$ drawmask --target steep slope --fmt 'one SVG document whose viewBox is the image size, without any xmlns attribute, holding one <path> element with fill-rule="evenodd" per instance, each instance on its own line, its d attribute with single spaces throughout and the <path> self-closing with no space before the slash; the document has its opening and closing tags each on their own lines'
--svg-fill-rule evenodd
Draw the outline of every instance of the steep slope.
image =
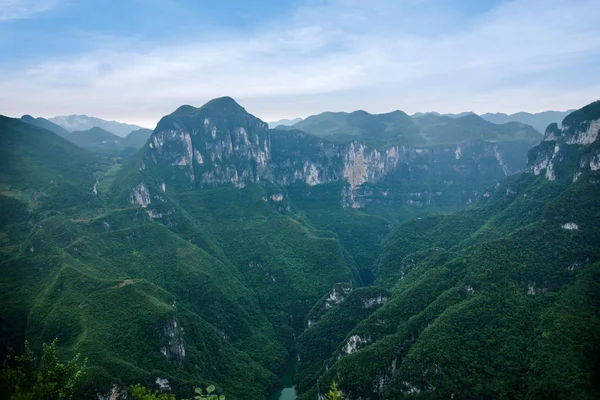
<svg viewBox="0 0 600 400">
<path fill-rule="evenodd" d="M 120 144 L 122 148 L 122 154 L 127 155 L 132 155 L 144 146 L 152 133 L 152 130 L 143 128 L 141 129 L 135 130 L 129 133 L 126 137 L 121 140 Z"/>
<path fill-rule="evenodd" d="M 148 139 L 152 133 L 152 130 L 143 128 L 141 129 L 135 130 L 131 132 L 123 139 L 122 138 L 121 144 L 125 147 L 131 147 L 136 149 L 140 149 L 141 147 L 145 145 Z"/>
<path fill-rule="evenodd" d="M 439 393 L 446 396 L 465 389 L 456 376 L 468 376 L 478 383 L 461 397 L 509 393 L 520 382 L 524 360 L 515 361 L 511 351 L 501 358 L 481 342 L 500 328 L 521 335 L 517 341 L 499 343 L 523 352 L 524 343 L 537 343 L 539 359 L 529 364 L 531 387 L 545 388 L 538 375 L 555 373 L 541 368 L 550 358 L 561 337 L 546 343 L 530 332 L 522 319 L 539 321 L 539 328 L 559 336 L 563 315 L 573 308 L 580 290 L 593 291 L 591 266 L 597 259 L 596 189 L 597 151 L 590 108 L 558 130 L 550 127 L 543 143 L 530 152 L 528 172 L 494 186 L 495 181 L 522 168 L 512 146 L 526 138 L 528 129 L 467 133 L 477 140 L 428 146 L 411 146 L 395 143 L 381 149 L 355 140 L 342 144 L 299 131 L 272 130 L 229 97 L 212 100 L 200 108 L 183 106 L 161 119 L 142 149 L 121 165 L 112 165 L 50 132 L 10 119 L 0 119 L 2 136 L 0 186 L 3 211 L 0 226 L 0 300 L 6 309 L 0 317 L 2 351 L 19 348 L 26 338 L 36 347 L 57 337 L 63 357 L 80 351 L 88 357 L 90 369 L 81 398 L 139 382 L 149 386 L 168 385 L 175 394 L 188 397 L 194 386 L 216 384 L 231 399 L 264 399 L 286 358 L 298 350 L 300 389 L 311 399 L 337 378 L 351 398 L 395 398 L 439 387 L 432 362 L 451 372 L 455 354 L 439 350 L 440 342 L 452 343 L 452 349 L 466 346 L 469 361 L 484 359 L 494 378 L 490 385 L 471 369 L 449 374 L 450 389 Z M 413 215 L 464 208 L 482 195 L 485 203 L 463 213 L 418 219 L 399 226 L 385 241 L 374 269 L 381 242 L 395 223 Z M 484 328 L 481 337 L 471 332 L 462 343 L 461 319 Z M 573 331 L 594 338 L 594 322 Z M 586 322 L 595 305 L 587 302 L 580 312 Z M 586 369 L 587 357 L 572 365 L 574 374 Z M 486 325 L 485 309 L 499 316 Z M 427 360 L 431 348 L 445 359 Z M 388 116 L 392 122 L 406 119 L 400 114 Z M 355 117 L 370 124 L 371 117 L 359 114 Z M 360 285 L 374 281 L 379 285 L 360 289 Z M 518 254 L 502 255 L 512 245 Z M 516 139 L 496 142 L 496 135 Z M 435 338 L 419 342 L 421 335 Z"/>
<path fill-rule="evenodd" d="M 2 145 L 0 149 L 0 179 L 3 195 L 22 200 L 32 209 L 58 210 L 75 205 L 86 204 L 93 199 L 93 189 L 95 180 L 93 174 L 106 166 L 100 159 L 51 132 L 15 119 L 0 116 L 0 138 Z"/>
<path fill-rule="evenodd" d="M 504 180 L 485 192 L 476 207 L 457 213 L 433 216 L 409 221 L 396 228 L 383 243 L 378 263 L 378 283 L 391 290 L 391 294 L 378 309 L 349 329 L 334 350 L 320 354 L 320 362 L 310 359 L 311 369 L 321 368 L 318 378 L 306 371 L 301 357 L 297 380 L 307 400 L 324 392 L 334 378 L 349 398 L 377 399 L 426 398 L 596 398 L 599 393 L 600 315 L 598 311 L 600 303 L 600 196 L 598 168 L 600 153 L 597 137 L 600 126 L 600 101 L 566 116 L 561 130 L 555 124 L 548 127 L 544 140 L 530 152 L 527 172 Z M 316 321 L 302 334 L 299 347 L 310 349 L 318 345 L 311 330 L 319 330 L 321 321 Z"/>
<path fill-rule="evenodd" d="M 232 99 L 227 97 L 214 100 L 199 108 L 184 105 L 159 122 L 145 149 L 120 177 L 116 184 L 117 201 L 141 205 L 152 218 L 189 235 L 197 235 L 194 231 L 186 232 L 185 225 L 211 233 L 226 257 L 235 265 L 253 288 L 260 289 L 259 294 L 267 311 L 281 329 L 298 328 L 310 305 L 336 282 L 356 279 L 355 271 L 347 265 L 343 251 L 331 232 L 319 232 L 293 211 L 284 191 L 276 184 L 270 162 L 270 136 L 266 124 L 248 113 Z M 283 313 L 291 317 L 281 319 Z M 294 245 L 303 242 L 305 247 Z"/>
<path fill-rule="evenodd" d="M 19 350 L 26 337 L 35 347 L 58 337 L 62 355 L 84 352 L 90 361 L 89 377 L 82 397 L 89 398 L 115 384 L 141 382 L 153 385 L 157 377 L 170 380 L 174 390 L 190 393 L 192 384 L 222 383 L 235 397 L 262 398 L 266 389 L 275 383 L 275 372 L 285 355 L 285 350 L 263 315 L 255 296 L 231 273 L 231 266 L 148 219 L 142 209 L 134 208 L 116 210 L 106 209 L 95 194 L 95 157 L 54 134 L 12 119 L 1 117 L 2 161 L 0 183 L 3 187 L 0 226 L 1 248 L 0 297 L 4 305 L 0 333 L 3 356 L 8 349 Z M 33 186 L 37 190 L 44 189 L 44 196 L 27 196 L 25 192 Z"/>
<path fill-rule="evenodd" d="M 30 162 L 29 152 L 60 155 L 61 169 L 53 169 L 50 156 L 36 159 L 46 178 L 56 182 L 65 171 L 75 171 L 70 183 L 88 191 L 89 202 L 74 198 L 78 207 L 66 210 L 58 206 L 47 214 L 30 207 L 20 195 L 2 196 L 3 206 L 12 209 L 0 221 L 0 270 L 1 300 L 5 306 L 0 331 L 3 353 L 8 349 L 19 349 L 26 338 L 36 347 L 57 337 L 62 356 L 83 352 L 89 359 L 90 371 L 81 396 L 91 397 L 107 391 L 115 384 L 121 386 L 139 382 L 155 387 L 156 381 L 168 383 L 175 394 L 189 395 L 197 385 L 215 384 L 225 389 L 229 399 L 261 399 L 276 382 L 276 375 L 288 354 L 311 306 L 337 282 L 357 282 L 358 276 L 350 259 L 332 233 L 317 230 L 300 215 L 288 213 L 287 204 L 275 200 L 281 191 L 274 185 L 248 185 L 243 189 L 222 185 L 195 191 L 186 179 L 178 187 L 174 166 L 148 146 L 104 184 L 111 172 L 96 171 L 80 164 L 96 157 L 53 134 L 8 118 L 2 148 L 11 154 L 11 169 Z M 226 100 L 212 102 L 202 109 L 182 108 L 164 119 L 154 137 L 170 130 L 171 124 L 194 123 L 210 116 L 214 123 L 216 136 L 228 135 L 227 126 L 245 126 L 245 131 L 266 130 L 265 124 L 244 112 L 235 102 Z M 4 164 L 0 184 L 13 190 L 14 182 L 38 181 L 26 174 L 14 181 Z M 242 153 L 228 160 L 242 166 L 248 159 Z M 210 146 L 211 132 L 201 141 Z M 61 145 L 73 152 L 61 153 Z M 20 128 L 34 133 L 24 135 Z"/>
<path fill-rule="evenodd" d="M 72 132 L 77 131 L 83 131 L 91 129 L 95 127 L 99 127 L 120 137 L 125 137 L 132 131 L 142 129 L 142 127 L 136 125 L 123 123 L 116 121 L 108 121 L 100 118 L 83 115 L 69 115 L 67 116 L 59 116 L 48 118 L 51 122 L 62 127 L 68 131 Z"/>
<path fill-rule="evenodd" d="M 29 115 L 23 115 L 20 119 L 24 122 L 53 132 L 62 137 L 69 136 L 70 132 L 60 126 L 55 124 L 48 120 L 40 117 L 35 118 Z"/>
<path fill-rule="evenodd" d="M 382 237 L 387 233 L 391 222 L 437 210 L 449 211 L 462 208 L 471 202 L 489 185 L 522 167 L 530 142 L 521 140 L 496 143 L 479 139 L 460 143 L 426 147 L 413 147 L 396 144 L 382 150 L 367 146 L 357 141 L 341 144 L 298 131 L 268 130 L 265 123 L 250 115 L 230 97 L 212 100 L 201 108 L 183 106 L 160 121 L 136 167 L 146 169 L 155 185 L 153 190 L 173 187 L 185 190 L 227 185 L 242 189 L 253 184 L 274 186 L 265 198 L 281 210 L 303 212 L 315 227 L 335 232 L 364 274 L 366 281 L 370 280 L 369 274 Z M 152 196 L 147 182 L 127 182 L 129 191 L 142 183 Z M 520 131 L 516 129 L 505 134 L 520 138 Z M 401 113 L 387 116 L 391 120 L 404 118 Z M 124 198 L 137 197 L 130 192 L 121 194 Z"/>
</svg>

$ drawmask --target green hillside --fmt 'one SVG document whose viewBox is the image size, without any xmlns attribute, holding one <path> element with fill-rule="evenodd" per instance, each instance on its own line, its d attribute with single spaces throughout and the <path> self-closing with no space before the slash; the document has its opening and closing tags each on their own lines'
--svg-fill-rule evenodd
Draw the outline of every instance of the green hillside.
<svg viewBox="0 0 600 400">
<path fill-rule="evenodd" d="M 567 128 L 562 139 L 535 147 L 529 154 L 533 161 L 550 146 L 560 157 L 552 167 L 557 177 L 552 180 L 541 174 L 528 173 L 509 178 L 490 188 L 477 205 L 464 211 L 410 220 L 395 228 L 383 243 L 377 263 L 376 282 L 393 292 L 385 304 L 350 327 L 332 350 L 320 354 L 311 352 L 310 365 L 300 362 L 297 382 L 305 393 L 301 398 L 315 398 L 317 392 L 323 393 L 333 379 L 339 380 L 343 392 L 352 397 L 393 399 L 410 398 L 444 399 L 451 398 L 595 398 L 599 395 L 600 313 L 600 246 L 600 192 L 596 170 L 584 167 L 573 184 L 573 177 L 583 160 L 598 151 L 598 145 L 567 144 L 580 134 Z M 299 347 L 317 350 L 321 322 L 317 322 L 301 335 Z M 587 128 L 600 114 L 587 111 L 590 107 L 565 118 L 570 124 Z M 360 316 L 362 307 L 349 305 Z M 321 372 L 316 377 L 312 371 L 320 368 Z"/>
<path fill-rule="evenodd" d="M 133 154 L 143 147 L 152 133 L 152 130 L 143 128 L 141 129 L 135 130 L 129 133 L 126 137 L 121 140 L 120 144 L 123 148 L 122 152 Z"/>
<path fill-rule="evenodd" d="M 129 177 L 140 173 L 134 160 L 120 169 L 115 180 L 112 172 L 93 168 L 94 156 L 53 134 L 11 119 L 4 119 L 2 146 L 13 158 L 3 158 L 12 169 L 35 158 L 41 165 L 32 174 L 43 183 L 41 171 L 52 177 L 70 172 L 69 183 L 75 188 L 88 190 L 91 204 L 73 197 L 79 207 L 63 211 L 58 206 L 51 215 L 32 210 L 21 196 L 1 197 L 17 216 L 3 220 L 0 229 L 2 240 L 2 300 L 7 307 L 2 316 L 3 353 L 10 349 L 21 349 L 26 338 L 37 348 L 57 337 L 61 356 L 82 352 L 89 360 L 89 372 L 80 396 L 92 396 L 97 392 L 107 392 L 113 384 L 127 385 L 137 382 L 152 386 L 157 377 L 168 379 L 175 393 L 191 393 L 194 386 L 214 384 L 226 389 L 229 398 L 260 399 L 277 381 L 276 375 L 294 344 L 294 333 L 302 329 L 304 317 L 312 305 L 337 282 L 357 280 L 357 275 L 339 243 L 330 232 L 320 232 L 298 217 L 281 214 L 264 200 L 270 188 L 258 186 L 244 190 L 222 187 L 210 191 L 170 190 L 163 195 L 162 207 L 151 212 L 119 196 L 119 190 Z M 37 151 L 61 157 L 60 170 L 46 168 L 50 159 Z M 23 158 L 17 150 L 31 147 L 30 139 L 35 141 L 33 155 Z M 13 184 L 12 173 L 2 174 L 2 185 Z M 51 192 L 48 201 L 62 199 L 67 193 Z M 28 175 L 21 175 L 15 182 L 39 181 Z M 97 178 L 98 195 L 91 193 Z"/>
<path fill-rule="evenodd" d="M 567 117 L 562 130 L 555 126 L 529 153 L 525 172 L 510 176 L 507 165 L 517 164 L 533 139 L 528 128 L 518 125 L 491 126 L 471 116 L 451 120 L 407 117 L 400 112 L 386 117 L 390 127 L 413 123 L 424 140 L 443 143 L 445 131 L 457 141 L 429 147 L 403 147 L 394 130 L 387 130 L 399 150 L 386 152 L 363 145 L 345 144 L 298 131 L 274 131 L 227 96 L 198 107 L 183 106 L 163 118 L 138 151 L 125 161 L 91 153 L 51 132 L 15 119 L 0 117 L 0 297 L 0 357 L 21 352 L 27 339 L 35 351 L 57 337 L 59 358 L 67 360 L 79 352 L 88 358 L 88 371 L 76 398 L 92 398 L 139 383 L 156 390 L 165 381 L 176 398 L 189 398 L 195 387 L 213 385 L 230 400 L 262 400 L 277 386 L 279 374 L 289 357 L 299 357 L 295 379 L 301 399 L 319 398 L 335 380 L 347 398 L 380 399 L 424 398 L 596 398 L 600 393 L 600 295 L 600 146 L 591 130 L 599 116 L 595 103 Z M 103 130 L 75 134 L 82 147 L 112 140 Z M 350 118 L 351 126 L 381 122 L 380 118 L 359 113 Z"/>
<path fill-rule="evenodd" d="M 94 127 L 84 131 L 75 131 L 65 138 L 80 147 L 89 151 L 105 154 L 114 154 L 121 151 L 121 142 L 123 139 L 118 136 L 98 127 Z"/>
<path fill-rule="evenodd" d="M 62 137 L 67 137 L 70 133 L 69 131 L 58 125 L 57 125 L 50 121 L 41 117 L 35 118 L 29 115 L 23 115 L 21 118 L 22 121 L 28 124 L 36 126 L 40 128 L 48 130 L 57 134 Z"/>
<path fill-rule="evenodd" d="M 0 149 L 0 184 L 3 196 L 21 201 L 31 209 L 52 211 L 74 206 L 81 208 L 94 203 L 93 189 L 95 180 L 94 174 L 107 167 L 104 161 L 51 132 L 23 122 L 19 120 L 0 116 L 0 138 L 2 145 Z"/>
<path fill-rule="evenodd" d="M 152 133 L 152 130 L 142 128 L 131 132 L 124 138 L 118 136 L 110 132 L 98 127 L 94 127 L 84 131 L 75 131 L 66 136 L 68 140 L 80 147 L 94 153 L 110 156 L 114 156 L 126 158 L 133 156 L 136 152 L 144 146 Z"/>
</svg>

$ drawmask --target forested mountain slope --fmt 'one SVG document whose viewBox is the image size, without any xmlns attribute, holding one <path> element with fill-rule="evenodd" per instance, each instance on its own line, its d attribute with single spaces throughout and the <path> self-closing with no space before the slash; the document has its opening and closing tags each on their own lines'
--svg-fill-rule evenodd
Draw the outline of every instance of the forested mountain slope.
<svg viewBox="0 0 600 400">
<path fill-rule="evenodd" d="M 1 352 L 19 352 L 26 338 L 36 347 L 57 337 L 62 357 L 80 352 L 89 358 L 89 372 L 80 395 L 90 397 L 139 382 L 147 386 L 168 385 L 173 394 L 189 395 L 194 387 L 214 384 L 231 399 L 263 399 L 288 356 L 299 353 L 299 389 L 312 399 L 335 379 L 350 398 L 397 398 L 402 396 L 477 397 L 513 394 L 516 384 L 535 395 L 555 373 L 539 368 L 557 342 L 542 342 L 535 332 L 559 332 L 573 300 L 581 297 L 583 321 L 572 333 L 590 336 L 589 351 L 596 351 L 594 298 L 581 293 L 594 290 L 597 255 L 597 155 L 595 106 L 575 114 L 561 130 L 549 129 L 543 142 L 529 153 L 528 172 L 498 181 L 522 168 L 510 141 L 497 143 L 479 131 L 477 140 L 428 146 L 391 145 L 384 149 L 358 142 L 338 143 L 303 132 L 272 130 L 227 96 L 198 107 L 183 106 L 161 120 L 142 149 L 119 168 L 48 131 L 8 118 L 0 119 L 2 209 L 0 224 L 0 299 L 7 309 L 1 316 Z M 426 217 L 427 212 L 460 210 L 480 199 L 479 205 L 457 213 Z M 573 372 L 589 371 L 589 358 L 581 357 Z M 464 370 L 452 370 L 463 347 Z M 579 391 L 587 377 L 580 374 L 572 387 Z M 575 347 L 560 356 L 571 359 L 581 352 Z M 421 216 L 392 229 L 410 216 Z M 505 329 L 509 335 L 496 335 L 497 329 Z M 508 136 L 522 137 L 519 128 Z"/>
<path fill-rule="evenodd" d="M 300 338 L 299 386 L 307 399 L 325 392 L 329 382 L 336 378 L 349 398 L 393 399 L 402 398 L 597 398 L 600 393 L 600 316 L 598 311 L 600 304 L 600 148 L 597 140 L 600 115 L 599 101 L 565 117 L 562 130 L 555 125 L 549 126 L 543 141 L 529 152 L 528 172 L 501 181 L 485 192 L 476 206 L 456 213 L 415 219 L 400 225 L 385 239 L 377 264 L 376 283 L 392 292 L 377 309 L 357 323 L 346 316 L 364 314 L 365 304 L 344 305 L 351 297 L 328 310 L 320 320 L 312 321 Z M 324 318 L 340 320 L 339 326 L 347 328 L 344 338 L 328 348 L 328 352 L 315 353 L 327 324 Z M 355 307 L 354 311 L 337 311 L 341 307 Z M 314 375 L 315 365 L 320 365 L 321 373 Z"/>
</svg>

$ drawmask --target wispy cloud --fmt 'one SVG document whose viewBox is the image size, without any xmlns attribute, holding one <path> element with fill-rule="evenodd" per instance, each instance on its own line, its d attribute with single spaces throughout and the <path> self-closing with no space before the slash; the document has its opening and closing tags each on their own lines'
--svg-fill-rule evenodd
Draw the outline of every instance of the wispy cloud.
<svg viewBox="0 0 600 400">
<path fill-rule="evenodd" d="M 0 22 L 7 21 L 30 18 L 36 16 L 36 15 L 49 10 L 57 6 L 59 0 L 0 0 Z"/>
<path fill-rule="evenodd" d="M 367 3 L 359 0 L 333 0 L 319 3 L 311 2 L 296 11 L 291 21 L 265 23 L 263 30 L 247 35 L 193 37 L 156 47 L 149 43 L 132 42 L 126 38 L 116 38 L 96 50 L 66 58 L 54 57 L 17 71 L 4 71 L 0 83 L 0 104 L 10 110 L 48 115 L 79 112 L 138 122 L 154 121 L 183 103 L 199 104 L 215 96 L 231 95 L 241 100 L 250 110 L 266 118 L 303 115 L 327 110 L 365 108 L 375 112 L 401 108 L 407 111 L 436 110 L 443 112 L 464 110 L 513 112 L 519 109 L 534 111 L 544 108 L 570 108 L 584 104 L 565 104 L 557 96 L 574 101 L 592 101 L 600 84 L 600 78 L 590 75 L 585 82 L 578 76 L 569 76 L 569 70 L 600 54 L 600 26 L 596 23 L 600 5 L 596 0 L 520 0 L 505 2 L 485 12 L 472 15 L 456 15 L 442 8 L 437 11 L 433 0 L 372 0 Z"/>
</svg>

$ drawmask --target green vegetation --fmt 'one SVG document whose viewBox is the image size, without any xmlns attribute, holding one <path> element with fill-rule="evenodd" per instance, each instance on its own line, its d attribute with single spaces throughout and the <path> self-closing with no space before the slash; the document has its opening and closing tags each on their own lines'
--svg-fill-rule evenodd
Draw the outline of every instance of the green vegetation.
<svg viewBox="0 0 600 400">
<path fill-rule="evenodd" d="M 140 384 L 136 384 L 131 387 L 132 391 L 131 395 L 134 399 L 139 400 L 176 400 L 175 396 L 166 393 L 162 393 L 158 390 L 154 391 L 148 389 Z"/>
<path fill-rule="evenodd" d="M 201 388 L 197 388 L 195 389 L 196 395 L 192 398 L 195 400 L 225 400 L 225 396 L 221 395 L 213 394 L 215 390 L 215 385 L 211 385 L 206 388 L 206 394 Z"/>
<path fill-rule="evenodd" d="M 451 398 L 597 398 L 600 393 L 600 358 L 599 299 L 600 247 L 600 189 L 597 184 L 597 172 L 586 169 L 574 184 L 573 176 L 581 164 L 579 160 L 597 153 L 597 146 L 569 145 L 560 139 L 560 162 L 555 165 L 556 180 L 546 180 L 543 175 L 523 174 L 502 181 L 487 191 L 487 196 L 475 206 L 457 213 L 436 215 L 408 221 L 395 228 L 384 241 L 377 263 L 376 282 L 392 291 L 388 301 L 372 313 L 362 317 L 353 328 L 344 327 L 337 334 L 338 342 L 333 351 L 300 361 L 298 369 L 303 391 L 302 399 L 310 399 L 326 390 L 326 383 L 336 378 L 343 392 L 353 397 L 446 399 Z M 318 323 L 301 335 L 300 348 L 319 349 Z M 531 153 L 554 150 L 556 143 L 549 142 L 534 148 Z M 322 370 L 315 376 L 303 375 L 301 371 L 308 367 Z M 360 314 L 360 308 L 347 303 L 353 310 L 348 315 Z M 597 113 L 586 116 L 582 123 L 600 117 Z M 349 297 L 335 308 L 342 307 Z"/>
<path fill-rule="evenodd" d="M 343 160 L 331 150 L 333 144 L 300 132 L 267 131 L 265 125 L 229 98 L 220 98 L 200 108 L 184 106 L 160 121 L 158 128 L 183 127 L 189 131 L 215 126 L 223 142 L 196 134 L 171 143 L 156 137 L 127 161 L 116 163 L 84 150 L 50 132 L 11 118 L 0 117 L 0 302 L 0 357 L 8 359 L 3 382 L 23 388 L 17 376 L 43 376 L 67 397 L 92 398 L 107 391 L 132 389 L 134 398 L 172 400 L 196 393 L 195 398 L 262 400 L 278 383 L 278 375 L 291 353 L 299 358 L 295 380 L 302 399 L 339 398 L 597 398 L 599 394 L 600 314 L 600 213 L 599 172 L 588 167 L 598 154 L 598 146 L 544 142 L 530 151 L 530 166 L 547 154 L 556 154 L 552 180 L 530 173 L 504 178 L 489 140 L 519 151 L 531 143 L 527 128 L 511 127 L 507 133 L 483 125 L 471 131 L 458 125 L 455 134 L 482 140 L 469 143 L 474 154 L 490 153 L 492 159 L 457 160 L 455 145 L 437 148 L 439 165 L 423 161 L 381 181 L 362 184 L 360 194 L 375 200 L 362 209 L 342 208 L 339 195 L 346 186 L 341 179 L 313 186 L 298 182 L 279 185 L 256 172 L 269 166 L 251 153 L 268 145 L 298 158 L 273 156 L 284 174 L 292 171 L 292 164 L 339 168 Z M 428 140 L 439 141 L 442 120 L 420 121 L 418 133 Z M 34 350 L 58 354 L 35 368 L 18 366 L 32 356 L 25 339 Z M 181 158 L 181 150 L 210 149 L 215 159 Z M 360 112 L 347 121 L 369 132 L 373 117 Z M 65 373 L 53 382 L 43 368 L 46 364 Z M 86 375 L 79 374 L 77 353 L 88 358 Z M 402 114 L 387 115 L 390 124 L 410 124 Z M 466 116 L 456 123 L 476 126 L 482 122 Z M 455 188 L 446 196 L 436 197 L 448 184 Z M 387 184 L 399 191 L 383 194 Z M 27 393 L 44 390 L 33 384 Z"/>
<path fill-rule="evenodd" d="M 145 145 L 149 138 L 152 133 L 152 130 L 142 128 L 131 132 L 124 138 L 119 143 L 122 148 L 121 155 L 128 157 L 133 155 L 140 149 Z"/>
<path fill-rule="evenodd" d="M 53 132 L 62 137 L 66 137 L 71 133 L 59 125 L 57 125 L 50 121 L 46 119 L 38 117 L 39 118 L 35 118 L 29 115 L 24 115 L 20 118 L 21 121 L 31 125 L 37 126 L 38 127 Z"/>
<path fill-rule="evenodd" d="M 19 400 L 56 400 L 61 399 L 68 400 L 73 399 L 79 384 L 85 374 L 86 362 L 78 354 L 66 364 L 62 364 L 57 358 L 56 339 L 49 345 L 43 344 L 41 360 L 38 362 L 26 341 L 24 354 L 16 357 L 9 356 L 5 359 L 0 372 L 0 391 L 4 399 Z"/>
<path fill-rule="evenodd" d="M 115 153 L 122 139 L 122 138 L 101 128 L 95 127 L 85 131 L 77 131 L 73 132 L 65 138 L 80 147 L 90 151 L 108 154 Z"/>
<path fill-rule="evenodd" d="M 338 384 L 336 381 L 332 381 L 331 387 L 327 395 L 328 400 L 340 400 L 344 399 L 344 395 L 343 394 L 338 388 Z"/>
<path fill-rule="evenodd" d="M 124 138 L 118 136 L 99 127 L 94 127 L 85 131 L 76 131 L 69 134 L 66 138 L 73 143 L 82 148 L 92 152 L 110 156 L 115 156 L 128 158 L 132 156 L 145 145 L 152 132 L 150 129 L 141 129 L 133 131 Z"/>
</svg>

